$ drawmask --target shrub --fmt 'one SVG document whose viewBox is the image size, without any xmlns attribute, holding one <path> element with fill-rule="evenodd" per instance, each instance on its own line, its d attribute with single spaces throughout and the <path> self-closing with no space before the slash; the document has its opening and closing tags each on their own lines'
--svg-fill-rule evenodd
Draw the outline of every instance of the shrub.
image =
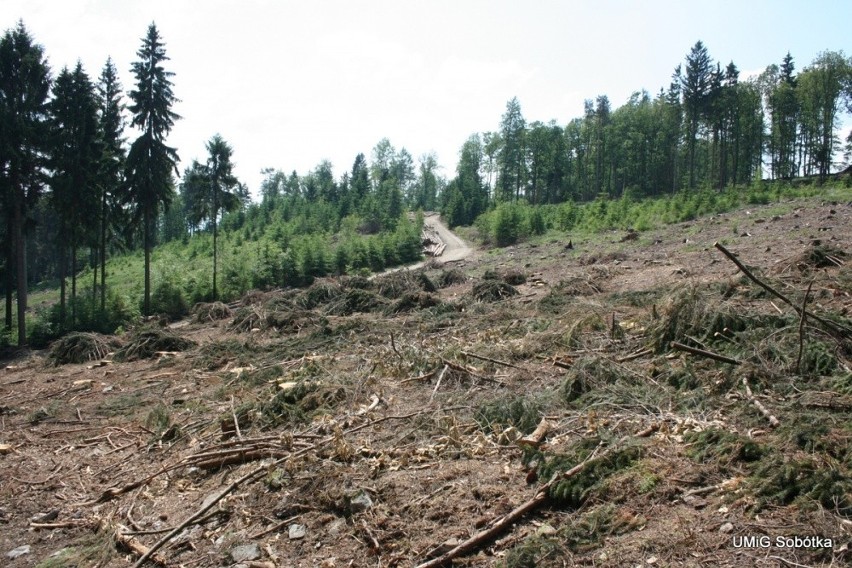
<svg viewBox="0 0 852 568">
<path fill-rule="evenodd" d="M 504 203 L 497 207 L 495 211 L 495 216 L 493 232 L 495 244 L 499 247 L 504 247 L 518 242 L 520 235 L 520 228 L 522 217 L 520 206 L 516 204 L 510 204 Z"/>
<path fill-rule="evenodd" d="M 155 288 L 151 296 L 151 308 L 154 313 L 164 314 L 172 320 L 178 320 L 185 316 L 189 313 L 189 305 L 180 287 L 175 283 L 170 280 L 162 280 Z"/>
</svg>

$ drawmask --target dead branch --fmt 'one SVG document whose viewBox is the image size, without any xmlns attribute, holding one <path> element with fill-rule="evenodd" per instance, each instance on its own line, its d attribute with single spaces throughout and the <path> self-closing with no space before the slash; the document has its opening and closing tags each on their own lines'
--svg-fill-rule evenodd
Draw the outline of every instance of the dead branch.
<svg viewBox="0 0 852 568">
<path fill-rule="evenodd" d="M 117 542 L 132 552 L 141 557 L 147 557 L 160 566 L 167 566 L 165 559 L 160 555 L 152 554 L 149 548 L 144 545 L 137 539 L 124 533 L 128 529 L 120 524 L 114 532 L 114 537 Z"/>
<path fill-rule="evenodd" d="M 645 348 L 629 355 L 624 356 L 617 359 L 616 358 L 616 362 L 621 363 L 630 361 L 652 354 L 653 350 L 649 348 Z"/>
<path fill-rule="evenodd" d="M 738 360 L 721 355 L 708 351 L 691 347 L 673 340 L 669 345 L 674 349 L 687 352 L 688 353 L 705 357 L 718 361 L 735 365 L 739 365 L 742 363 Z"/>
<path fill-rule="evenodd" d="M 807 317 L 806 306 L 813 284 L 813 279 L 809 284 L 803 300 L 800 316 L 800 323 L 798 332 L 799 334 L 799 347 L 796 365 L 797 372 L 801 375 L 801 363 L 804 347 L 804 330 Z"/>
<path fill-rule="evenodd" d="M 438 377 L 436 384 L 430 397 L 430 402 L 433 400 L 441 384 L 443 378 L 446 372 L 450 365 L 445 364 L 443 368 Z"/>
<path fill-rule="evenodd" d="M 265 536 L 282 528 L 286 525 L 298 519 L 300 515 L 294 516 L 279 522 L 268 528 L 254 534 L 249 537 L 250 540 L 254 540 L 261 537 Z"/>
<path fill-rule="evenodd" d="M 804 311 L 804 309 L 797 306 L 788 298 L 767 284 L 760 280 L 753 274 L 738 260 L 734 254 L 729 251 L 717 241 L 713 246 L 718 249 L 738 267 L 747 277 L 770 293 L 789 305 L 801 315 L 805 314 L 812 319 L 820 323 L 831 331 L 844 337 L 848 337 L 852 334 L 852 330 L 844 326 L 818 316 L 812 313 Z"/>
<path fill-rule="evenodd" d="M 462 355 L 477 359 L 494 363 L 499 365 L 513 368 L 523 370 L 523 368 L 513 364 L 495 359 L 488 357 L 479 355 L 466 351 L 460 351 Z"/>
<path fill-rule="evenodd" d="M 622 439 L 599 455 L 596 451 L 583 461 L 572 468 L 557 474 L 547 483 L 541 486 L 533 497 L 495 522 L 489 527 L 474 535 L 448 551 L 433 559 L 419 565 L 415 568 L 434 568 L 446 565 L 454 559 L 464 555 L 491 541 L 511 526 L 516 521 L 544 504 L 549 498 L 549 490 L 556 483 L 575 476 L 583 471 L 589 464 L 602 459 L 620 447 Z"/>
<path fill-rule="evenodd" d="M 534 431 L 530 434 L 518 440 L 517 443 L 521 445 L 536 447 L 540 446 L 548 432 L 550 425 L 546 418 L 542 418 L 542 419 Z"/>
<path fill-rule="evenodd" d="M 206 500 L 204 504 L 194 513 L 158 541 L 134 564 L 132 568 L 141 568 L 152 556 L 158 550 L 187 527 L 194 523 L 216 504 L 236 489 L 245 483 L 259 478 L 271 468 L 279 465 L 289 459 L 299 457 L 339 439 L 339 435 L 330 435 L 315 443 L 310 446 L 281 458 L 272 463 L 259 466 L 233 482 L 211 499 Z M 396 419 L 406 419 L 427 412 L 423 410 L 400 416 L 386 416 L 346 430 L 343 435 L 350 434 L 387 420 Z"/>
<path fill-rule="evenodd" d="M 768 420 L 772 427 L 776 427 L 780 425 L 780 421 L 766 409 L 766 408 L 753 394 L 748 384 L 748 378 L 744 376 L 742 380 L 743 386 L 744 384 L 746 394 L 749 400 Z"/>
</svg>

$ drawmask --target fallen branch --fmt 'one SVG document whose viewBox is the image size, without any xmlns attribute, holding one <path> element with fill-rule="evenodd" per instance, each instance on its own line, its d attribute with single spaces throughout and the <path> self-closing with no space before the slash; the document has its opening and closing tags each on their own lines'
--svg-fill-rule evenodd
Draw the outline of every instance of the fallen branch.
<svg viewBox="0 0 852 568">
<path fill-rule="evenodd" d="M 831 331 L 844 337 L 852 336 L 852 330 L 844 326 L 820 317 L 797 306 L 788 298 L 767 284 L 761 281 L 755 276 L 738 260 L 734 254 L 729 251 L 717 241 L 713 246 L 718 249 L 738 267 L 747 277 L 770 293 L 789 305 L 801 316 L 806 315 L 812 319 L 820 323 Z"/>
<path fill-rule="evenodd" d="M 477 359 L 494 363 L 500 365 L 517 369 L 523 370 L 523 368 L 513 364 L 495 359 L 488 357 L 479 355 L 466 351 L 460 351 L 462 355 Z"/>
<path fill-rule="evenodd" d="M 803 300 L 800 316 L 800 323 L 798 332 L 799 334 L 799 347 L 796 365 L 797 372 L 801 375 L 801 364 L 804 348 L 804 330 L 806 322 L 806 308 L 808 299 L 813 285 L 813 280 L 809 284 Z"/>
<path fill-rule="evenodd" d="M 743 386 L 744 384 L 746 394 L 749 400 L 768 420 L 772 427 L 776 427 L 780 425 L 780 421 L 773 415 L 766 408 L 753 394 L 748 384 L 748 378 L 744 376 L 742 380 Z"/>
<path fill-rule="evenodd" d="M 438 377 L 436 384 L 430 397 L 430 402 L 433 400 L 441 384 L 443 378 L 449 366 L 446 363 L 443 368 Z"/>
<path fill-rule="evenodd" d="M 546 418 L 542 418 L 542 419 L 534 431 L 530 434 L 516 441 L 520 445 L 524 445 L 534 447 L 539 447 L 545 438 L 550 427 L 550 425 Z"/>
<path fill-rule="evenodd" d="M 691 347 L 673 340 L 669 345 L 674 349 L 687 352 L 691 354 L 702 356 L 718 361 L 735 365 L 739 365 L 742 363 L 738 360 L 721 355 L 708 351 Z"/>
<path fill-rule="evenodd" d="M 629 355 L 624 356 L 617 359 L 616 362 L 621 363 L 630 361 L 652 354 L 654 350 L 647 348 L 636 352 Z"/>
<path fill-rule="evenodd" d="M 156 555 L 152 554 L 149 548 L 144 545 L 137 539 L 124 533 L 128 530 L 125 526 L 119 525 L 114 534 L 115 541 L 120 544 L 135 554 L 144 558 L 149 558 L 158 565 L 163 566 L 167 566 L 165 559 L 160 555 Z"/>
<path fill-rule="evenodd" d="M 322 447 L 338 439 L 340 435 L 330 435 L 311 445 L 287 456 L 278 459 L 270 464 L 261 465 L 233 482 L 212 498 L 208 498 L 199 509 L 158 541 L 134 564 L 132 568 L 140 568 L 151 558 L 153 554 L 188 526 L 194 523 L 216 504 L 240 486 L 245 483 L 261 477 L 272 468 L 290 459 L 295 458 Z M 386 416 L 346 430 L 343 434 L 350 434 L 387 420 L 396 419 L 406 419 L 427 412 L 423 410 L 400 416 Z"/>
<path fill-rule="evenodd" d="M 286 525 L 298 519 L 299 515 L 294 516 L 279 522 L 268 528 L 249 536 L 249 539 L 252 540 L 265 536 L 282 528 Z"/>
<path fill-rule="evenodd" d="M 435 568 L 446 565 L 454 559 L 466 554 L 491 541 L 525 515 L 535 510 L 546 502 L 549 498 L 549 491 L 556 483 L 575 476 L 583 471 L 589 464 L 602 459 L 612 453 L 621 445 L 619 441 L 601 454 L 597 456 L 597 450 L 582 462 L 570 469 L 557 474 L 547 483 L 540 487 L 533 497 L 495 522 L 489 527 L 477 533 L 448 551 L 433 559 L 419 565 L 415 568 Z"/>
</svg>

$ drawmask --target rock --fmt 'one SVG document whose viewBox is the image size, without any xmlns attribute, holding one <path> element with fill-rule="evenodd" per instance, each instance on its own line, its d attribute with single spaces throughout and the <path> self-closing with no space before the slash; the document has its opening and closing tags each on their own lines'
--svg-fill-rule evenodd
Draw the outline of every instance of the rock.
<svg viewBox="0 0 852 568">
<path fill-rule="evenodd" d="M 732 532 L 734 528 L 733 524 L 729 522 L 728 522 L 726 523 L 725 523 L 719 528 L 719 532 L 726 534 Z"/>
<path fill-rule="evenodd" d="M 293 524 L 289 526 L 288 532 L 289 540 L 295 540 L 304 538 L 306 534 L 306 526 L 299 524 Z"/>
<path fill-rule="evenodd" d="M 56 520 L 60 514 L 58 509 L 51 510 L 51 511 L 33 516 L 30 520 L 37 523 L 45 523 Z"/>
<path fill-rule="evenodd" d="M 695 509 L 699 509 L 703 508 L 707 505 L 707 501 L 699 497 L 688 495 L 681 498 L 685 503 L 695 508 Z"/>
<path fill-rule="evenodd" d="M 256 544 L 246 544 L 237 546 L 231 549 L 229 553 L 231 558 L 235 563 L 239 563 L 256 560 L 261 557 L 261 552 L 260 547 Z"/>
<path fill-rule="evenodd" d="M 368 493 L 362 490 L 350 500 L 350 509 L 353 514 L 363 512 L 371 508 L 373 503 Z"/>
<path fill-rule="evenodd" d="M 556 534 L 557 530 L 549 524 L 544 524 L 536 530 L 536 536 L 551 536 Z"/>
<path fill-rule="evenodd" d="M 7 558 L 11 559 L 15 559 L 19 557 L 30 553 L 31 549 L 30 545 L 22 545 L 6 553 Z"/>
</svg>

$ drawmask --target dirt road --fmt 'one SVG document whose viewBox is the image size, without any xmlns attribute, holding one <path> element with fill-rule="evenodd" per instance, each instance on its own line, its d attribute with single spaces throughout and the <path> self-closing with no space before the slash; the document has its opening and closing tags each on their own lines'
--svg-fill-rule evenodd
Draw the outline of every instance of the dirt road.
<svg viewBox="0 0 852 568">
<path fill-rule="evenodd" d="M 448 228 L 446 224 L 440 219 L 440 215 L 436 213 L 427 213 L 424 218 L 424 225 L 431 227 L 446 245 L 446 247 L 440 257 L 434 257 L 440 262 L 449 262 L 458 261 L 467 258 L 472 254 L 473 250 L 466 242 Z M 423 267 L 432 259 L 428 258 L 425 260 L 412 264 L 390 268 L 370 276 L 371 279 L 381 274 L 385 274 L 403 270 L 416 270 Z"/>
<path fill-rule="evenodd" d="M 459 260 L 466 258 L 472 253 L 472 248 L 444 224 L 437 213 L 432 213 L 425 216 L 424 220 L 424 224 L 432 227 L 446 245 L 443 254 L 438 258 L 440 261 L 447 262 Z"/>
</svg>

